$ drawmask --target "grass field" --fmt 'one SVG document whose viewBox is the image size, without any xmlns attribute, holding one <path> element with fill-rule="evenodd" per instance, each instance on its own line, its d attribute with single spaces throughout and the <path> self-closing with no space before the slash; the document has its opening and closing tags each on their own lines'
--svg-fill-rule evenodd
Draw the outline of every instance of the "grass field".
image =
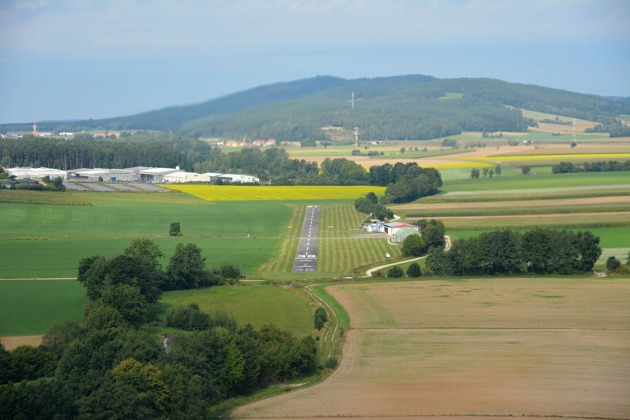
<svg viewBox="0 0 630 420">
<path fill-rule="evenodd" d="M 242 204 L 238 202 L 207 202 L 185 194 L 164 194 L 82 193 L 82 200 L 89 200 L 90 206 L 41 205 L 0 203 L 0 210 L 6 219 L 0 234 L 0 278 L 43 277 L 74 277 L 80 259 L 87 256 L 102 254 L 108 255 L 120 253 L 135 238 L 151 238 L 157 242 L 166 256 L 162 262 L 165 266 L 177 243 L 194 243 L 200 246 L 209 266 L 227 263 L 239 265 L 247 275 L 254 274 L 263 263 L 274 256 L 282 245 L 282 238 L 293 210 L 287 205 L 280 202 Z M 171 222 L 181 222 L 183 237 L 168 237 L 168 231 Z"/>
<path fill-rule="evenodd" d="M 35 335 L 44 334 L 51 324 L 61 322 L 65 320 L 82 320 L 83 306 L 87 301 L 84 287 L 76 281 L 68 280 L 23 280 L 17 281 L 5 280 L 0 282 L 0 336 Z"/>
<path fill-rule="evenodd" d="M 312 312 L 306 302 L 295 294 L 280 287 L 260 284 L 244 284 L 237 286 L 223 286 L 204 289 L 175 291 L 165 293 L 161 299 L 166 314 L 170 308 L 176 305 L 187 305 L 191 303 L 197 303 L 202 311 L 212 315 L 218 310 L 227 313 L 235 319 L 239 325 L 251 324 L 257 329 L 264 325 L 272 324 L 300 336 L 307 334 L 313 329 L 313 319 Z"/>
<path fill-rule="evenodd" d="M 451 180 L 441 188 L 448 193 L 455 193 L 460 194 L 478 192 L 511 192 L 508 190 L 547 189 L 555 189 L 565 191 L 573 188 L 578 189 L 590 187 L 622 188 L 626 189 L 630 188 L 630 175 L 626 172 L 602 172 L 598 173 L 581 173 L 537 175 L 528 176 L 500 177 L 473 179 Z"/>
<path fill-rule="evenodd" d="M 630 410 L 630 354 L 627 350 L 630 345 L 630 279 L 601 280 L 589 279 L 493 279 L 441 280 L 391 283 L 347 284 L 328 287 L 328 291 L 348 310 L 351 325 L 341 364 L 331 377 L 319 385 L 245 406 L 232 413 L 234 418 L 320 418 L 343 417 L 370 418 L 404 418 L 431 416 L 450 418 L 480 418 L 491 417 L 626 418 Z"/>
</svg>

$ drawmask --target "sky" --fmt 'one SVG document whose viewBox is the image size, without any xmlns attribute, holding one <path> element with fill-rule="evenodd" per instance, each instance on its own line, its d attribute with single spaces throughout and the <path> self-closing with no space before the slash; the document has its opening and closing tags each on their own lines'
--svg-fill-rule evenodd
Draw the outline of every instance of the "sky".
<svg viewBox="0 0 630 420">
<path fill-rule="evenodd" d="M 211 0 L 0 0 L 0 123 L 99 118 L 123 116 L 166 107 L 201 102 L 262 85 L 323 75 L 353 78 L 424 74 L 440 78 L 485 77 L 606 96 L 630 96 L 630 0 Z"/>
</svg>

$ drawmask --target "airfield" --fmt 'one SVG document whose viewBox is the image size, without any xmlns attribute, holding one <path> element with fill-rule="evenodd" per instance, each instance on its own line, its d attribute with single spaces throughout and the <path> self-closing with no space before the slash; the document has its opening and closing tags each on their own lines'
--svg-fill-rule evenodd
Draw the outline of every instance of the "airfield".
<svg viewBox="0 0 630 420">
<path fill-rule="evenodd" d="M 630 418 L 630 374 L 630 276 L 468 278 L 462 279 L 425 277 L 396 281 L 366 278 L 367 269 L 397 261 L 406 268 L 399 244 L 359 231 L 366 216 L 355 211 L 353 201 L 371 190 L 382 196 L 384 187 L 230 186 L 171 184 L 158 191 L 69 191 L 65 193 L 0 191 L 0 207 L 4 216 L 0 239 L 0 338 L 7 349 L 22 344 L 36 344 L 52 322 L 81 318 L 86 291 L 74 280 L 79 259 L 96 254 L 116 255 L 137 238 L 154 239 L 166 256 L 161 262 L 164 267 L 178 242 L 200 245 L 209 268 L 231 263 L 240 266 L 247 278 L 239 286 L 164 293 L 164 313 L 173 305 L 197 302 L 205 312 L 219 308 L 243 323 L 273 323 L 298 335 L 317 335 L 327 349 L 340 361 L 339 367 L 320 383 L 254 403 L 234 411 L 235 418 L 318 418 L 485 417 Z M 603 253 L 595 268 L 602 272 L 609 255 L 625 261 L 630 250 L 630 175 L 626 172 L 551 174 L 550 166 L 561 161 L 581 162 L 630 160 L 630 140 L 577 135 L 578 147 L 569 147 L 574 134 L 520 134 L 518 146 L 508 146 L 504 140 L 483 139 L 479 133 L 464 133 L 458 138 L 459 150 L 443 148 L 439 141 L 410 144 L 428 149 L 410 152 L 406 142 L 362 146 L 385 153 L 379 157 L 351 156 L 352 146 L 288 150 L 291 155 L 308 161 L 342 156 L 364 166 L 411 161 L 439 168 L 444 180 L 443 194 L 391 207 L 403 220 L 442 219 L 452 240 L 471 237 L 496 228 L 522 229 L 542 225 L 560 229 L 589 230 L 599 237 Z M 318 225 L 311 229 L 311 240 L 317 239 L 317 262 L 312 271 L 294 272 L 296 256 L 310 254 L 299 246 L 312 206 L 319 208 Z M 312 330 L 312 311 L 321 304 L 313 294 L 323 297 L 334 320 L 322 333 Z M 470 179 L 471 168 L 494 168 L 501 164 L 502 175 Z M 182 237 L 168 237 L 171 222 L 181 222 Z M 536 136 L 541 140 L 526 145 L 521 140 Z M 531 166 L 531 175 L 522 175 L 521 166 Z M 465 148 L 466 144 L 486 143 L 486 147 Z"/>
</svg>

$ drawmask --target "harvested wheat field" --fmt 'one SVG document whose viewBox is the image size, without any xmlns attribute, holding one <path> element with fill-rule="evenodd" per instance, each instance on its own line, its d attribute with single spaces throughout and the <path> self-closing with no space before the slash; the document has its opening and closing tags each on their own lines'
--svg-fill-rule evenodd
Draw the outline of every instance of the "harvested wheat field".
<svg viewBox="0 0 630 420">
<path fill-rule="evenodd" d="M 352 320 L 344 351 L 344 357 L 337 371 L 321 384 L 242 407 L 234 413 L 237 418 L 406 418 L 415 417 L 466 418 L 539 417 L 616 419 L 630 418 L 630 279 L 571 279 L 559 278 L 537 279 L 492 278 L 455 281 L 428 281 L 339 285 L 327 288 L 346 308 Z"/>
</svg>

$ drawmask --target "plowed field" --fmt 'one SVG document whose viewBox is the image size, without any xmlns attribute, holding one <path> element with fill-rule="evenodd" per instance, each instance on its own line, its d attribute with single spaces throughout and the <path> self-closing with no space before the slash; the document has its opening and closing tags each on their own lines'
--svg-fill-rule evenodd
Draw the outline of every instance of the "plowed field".
<svg viewBox="0 0 630 420">
<path fill-rule="evenodd" d="M 332 376 L 317 386 L 255 403 L 234 412 L 238 418 L 402 418 L 421 417 L 462 418 L 545 417 L 619 419 L 630 416 L 630 279 L 470 279 L 454 282 L 440 280 L 378 284 L 335 285 L 328 289 L 347 309 L 352 321 L 340 367 Z"/>
</svg>

